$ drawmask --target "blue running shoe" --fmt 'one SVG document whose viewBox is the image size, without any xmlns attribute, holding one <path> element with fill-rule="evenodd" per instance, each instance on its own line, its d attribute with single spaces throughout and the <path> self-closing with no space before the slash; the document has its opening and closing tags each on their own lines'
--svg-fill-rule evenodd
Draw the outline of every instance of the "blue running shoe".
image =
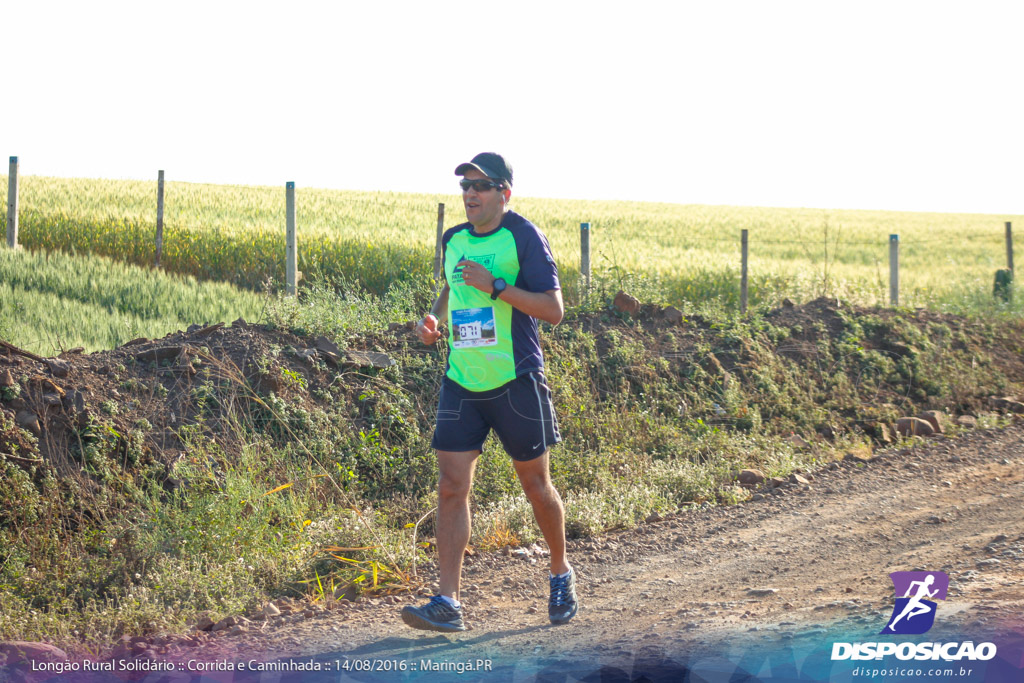
<svg viewBox="0 0 1024 683">
<path fill-rule="evenodd" d="M 549 620 L 554 624 L 565 624 L 576 615 L 579 605 L 575 589 L 575 571 L 571 569 L 569 575 L 564 577 L 556 576 L 550 576 Z"/>
<path fill-rule="evenodd" d="M 408 606 L 403 607 L 401 614 L 403 621 L 412 628 L 445 632 L 454 632 L 466 630 L 462 617 L 461 607 L 457 608 L 452 606 L 439 595 L 432 597 L 424 607 Z"/>
</svg>

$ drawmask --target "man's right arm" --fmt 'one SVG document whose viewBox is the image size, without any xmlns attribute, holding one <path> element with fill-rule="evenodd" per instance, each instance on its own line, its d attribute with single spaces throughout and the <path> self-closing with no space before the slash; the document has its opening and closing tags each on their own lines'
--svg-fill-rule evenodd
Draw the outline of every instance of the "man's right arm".
<svg viewBox="0 0 1024 683">
<path fill-rule="evenodd" d="M 440 320 L 447 318 L 447 312 L 449 293 L 449 286 L 446 282 L 432 306 L 429 314 L 419 321 L 415 329 L 416 334 L 424 344 L 430 345 L 435 343 L 441 336 L 441 332 L 439 328 Z"/>
</svg>

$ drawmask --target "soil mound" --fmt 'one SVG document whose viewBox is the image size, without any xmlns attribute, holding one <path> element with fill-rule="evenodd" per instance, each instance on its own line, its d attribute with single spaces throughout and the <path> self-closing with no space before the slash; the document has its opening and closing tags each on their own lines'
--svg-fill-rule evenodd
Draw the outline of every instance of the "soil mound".
<svg viewBox="0 0 1024 683">
<path fill-rule="evenodd" d="M 283 399 L 295 410 L 317 413 L 336 400 L 338 393 L 359 396 L 368 374 L 387 372 L 398 357 L 404 365 L 438 351 L 421 346 L 413 337 L 410 323 L 396 323 L 378 334 L 353 336 L 338 345 L 324 337 L 305 337 L 243 320 L 191 328 L 156 340 L 136 339 L 114 350 L 86 354 L 75 350 L 44 359 L 6 344 L 0 345 L 0 454 L 38 479 L 40 465 L 62 477 L 75 476 L 87 491 L 127 472 L 146 471 L 174 490 L 173 463 L 183 456 L 189 438 L 212 439 L 229 456 L 238 446 L 233 427 L 243 418 L 259 429 L 288 429 L 275 415 L 275 401 Z M 923 310 L 909 312 L 851 307 L 833 299 L 818 299 L 803 305 L 778 307 L 742 331 L 645 303 L 632 314 L 611 310 L 581 315 L 562 324 L 595 334 L 599 358 L 618 362 L 616 354 L 631 344 L 633 356 L 621 354 L 635 382 L 660 374 L 675 378 L 692 412 L 712 422 L 723 409 L 707 397 L 730 392 L 730 382 L 739 382 L 752 404 L 777 400 L 784 373 L 803 374 L 821 383 L 823 393 L 842 389 L 837 373 L 862 384 L 872 362 L 880 367 L 873 400 L 908 414 L 928 408 L 975 414 L 993 406 L 989 393 L 1008 396 L 1024 384 L 1024 359 L 1019 348 L 1021 322 L 984 322 Z M 414 418 L 428 424 L 443 364 L 436 359 L 414 381 L 392 369 L 394 384 L 409 390 Z M 932 391 L 925 381 L 911 392 L 897 382 L 901 373 L 952 378 L 963 363 L 985 366 L 1000 386 L 960 386 Z M 866 409 L 861 403 L 825 422 L 843 419 L 877 437 L 875 421 L 897 417 Z M 112 457 L 114 470 L 90 463 L 90 445 L 100 443 Z M 751 427 L 749 418 L 732 416 L 734 426 Z M 833 423 L 817 427 L 834 431 Z"/>
</svg>

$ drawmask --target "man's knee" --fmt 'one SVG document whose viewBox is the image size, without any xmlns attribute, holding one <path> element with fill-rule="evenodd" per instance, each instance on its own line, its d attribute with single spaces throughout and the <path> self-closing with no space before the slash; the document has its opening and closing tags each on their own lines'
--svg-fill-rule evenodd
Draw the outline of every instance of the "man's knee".
<svg viewBox="0 0 1024 683">
<path fill-rule="evenodd" d="M 546 473 L 531 473 L 520 476 L 520 481 L 525 494 L 531 502 L 543 501 L 551 498 L 554 490 L 550 480 Z"/>
<path fill-rule="evenodd" d="M 459 477 L 441 472 L 438 489 L 440 498 L 444 501 L 467 499 L 471 490 L 472 480 L 468 477 Z"/>
<path fill-rule="evenodd" d="M 548 458 L 546 451 L 542 456 L 528 461 L 515 461 L 515 468 L 524 492 L 531 502 L 541 501 L 551 497 L 554 490 L 550 479 Z"/>
<path fill-rule="evenodd" d="M 472 484 L 475 467 L 475 462 L 479 452 L 454 452 L 438 451 L 439 473 L 439 495 L 443 502 L 447 500 L 468 499 Z"/>
</svg>

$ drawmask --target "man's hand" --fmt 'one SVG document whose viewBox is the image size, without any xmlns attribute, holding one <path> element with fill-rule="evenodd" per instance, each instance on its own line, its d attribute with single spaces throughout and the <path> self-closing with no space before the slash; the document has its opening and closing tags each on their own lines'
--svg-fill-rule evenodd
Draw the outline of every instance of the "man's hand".
<svg viewBox="0 0 1024 683">
<path fill-rule="evenodd" d="M 422 343 L 428 345 L 432 345 L 441 337 L 441 333 L 438 327 L 438 320 L 433 314 L 428 314 L 417 324 L 415 331 Z"/>
<path fill-rule="evenodd" d="M 484 293 L 490 295 L 493 291 L 493 284 L 496 278 L 486 267 L 479 263 L 469 260 L 462 260 L 455 266 L 461 268 L 462 277 L 465 284 L 476 288 Z"/>
</svg>

